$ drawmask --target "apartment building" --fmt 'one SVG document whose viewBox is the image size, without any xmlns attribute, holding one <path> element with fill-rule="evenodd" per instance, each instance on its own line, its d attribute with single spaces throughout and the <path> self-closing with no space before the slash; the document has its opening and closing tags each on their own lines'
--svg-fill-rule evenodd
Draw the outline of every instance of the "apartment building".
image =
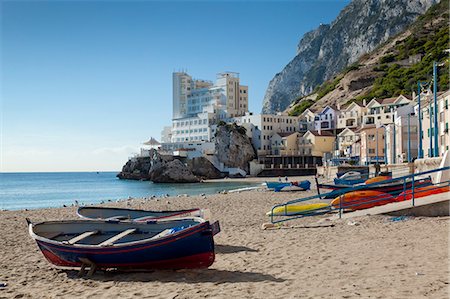
<svg viewBox="0 0 450 299">
<path fill-rule="evenodd" d="M 394 122 L 394 113 L 397 108 L 410 104 L 412 101 L 407 96 L 401 95 L 393 98 L 379 99 L 372 99 L 366 106 L 366 110 L 363 115 L 362 126 L 370 127 L 374 125 L 377 126 L 386 125 Z"/>
<path fill-rule="evenodd" d="M 367 164 L 380 163 L 380 164 L 385 162 L 385 143 L 384 128 L 373 125 L 369 126 L 367 125 L 357 131 L 360 135 L 360 140 L 359 144 L 360 150 L 360 159 L 361 163 L 367 165 Z"/>
<path fill-rule="evenodd" d="M 230 72 L 219 73 L 214 84 L 210 81 L 193 79 L 190 75 L 184 72 L 175 72 L 173 75 L 173 112 L 171 142 L 210 142 L 213 136 L 212 126 L 221 120 L 226 120 L 230 118 L 244 115 L 248 110 L 248 86 L 240 85 L 239 73 Z"/>
<path fill-rule="evenodd" d="M 321 130 L 322 131 L 310 131 L 306 132 L 303 136 L 299 138 L 299 150 L 301 154 L 311 156 L 318 157 L 322 158 L 326 153 L 330 154 L 334 150 L 335 138 L 333 132 Z"/>
<path fill-rule="evenodd" d="M 278 133 L 293 133 L 297 131 L 298 127 L 298 117 L 289 115 L 284 113 L 279 113 L 275 115 L 246 113 L 244 116 L 236 117 L 231 120 L 241 126 L 245 127 L 254 147 L 257 151 L 258 156 L 263 155 L 272 155 L 272 136 Z"/>
<path fill-rule="evenodd" d="M 434 99 L 432 95 L 427 96 L 422 98 L 421 105 L 422 110 L 421 114 L 422 136 L 423 158 L 435 157 L 435 140 L 434 135 L 435 131 L 434 108 Z M 450 111 L 449 107 L 450 97 L 450 91 L 437 93 L 437 121 L 438 127 L 437 131 L 438 135 L 438 156 L 442 156 L 445 151 L 449 150 L 450 140 L 449 126 L 450 120 Z M 418 115 L 418 104 L 415 107 L 415 111 Z"/>
<path fill-rule="evenodd" d="M 314 130 L 315 128 L 315 122 L 314 124 L 316 114 L 312 110 L 308 108 L 298 116 L 298 120 L 299 126 L 298 131 L 301 132 L 306 132 L 309 130 Z"/>
<path fill-rule="evenodd" d="M 359 160 L 360 153 L 356 151 L 355 147 L 355 143 L 360 140 L 360 136 L 356 129 L 350 128 L 345 128 L 344 130 L 337 135 L 337 148 L 335 156 L 340 157 L 344 157 L 349 159 L 352 158 L 356 158 Z"/>
<path fill-rule="evenodd" d="M 359 128 L 361 125 L 363 116 L 366 111 L 366 107 L 360 105 L 354 102 L 353 102 L 345 108 L 341 110 L 342 109 L 338 109 L 337 123 L 336 126 L 339 129 L 343 129 L 347 128 L 354 129 Z"/>
<path fill-rule="evenodd" d="M 290 156 L 296 156 L 300 155 L 299 151 L 298 142 L 299 139 L 303 134 L 299 132 L 287 132 L 283 133 L 276 133 L 272 135 L 271 142 L 271 151 L 273 155 Z"/>
<path fill-rule="evenodd" d="M 314 123 L 314 129 L 317 131 L 322 130 L 326 130 L 335 129 L 336 127 L 336 118 L 337 112 L 335 107 L 330 106 L 326 106 L 323 110 L 318 113 L 315 114 Z"/>
</svg>

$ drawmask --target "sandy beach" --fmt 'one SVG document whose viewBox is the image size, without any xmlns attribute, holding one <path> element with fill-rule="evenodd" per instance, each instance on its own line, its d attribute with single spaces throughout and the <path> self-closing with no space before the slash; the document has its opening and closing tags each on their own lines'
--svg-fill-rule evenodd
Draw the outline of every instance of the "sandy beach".
<svg viewBox="0 0 450 299">
<path fill-rule="evenodd" d="M 132 273 L 110 271 L 106 272 L 99 271 L 90 278 L 77 278 L 77 271 L 57 269 L 47 262 L 28 233 L 25 217 L 35 221 L 76 218 L 75 207 L 44 209 L 28 211 L 0 211 L 0 226 L 2 230 L 2 238 L 0 242 L 0 283 L 7 283 L 6 287 L 0 287 L 0 298 L 225 298 L 449 298 L 449 217 L 435 218 L 417 217 L 395 222 L 388 216 L 367 216 L 351 220 L 339 220 L 331 223 L 314 216 L 286 223 L 297 226 L 335 225 L 315 228 L 292 228 L 273 230 L 262 230 L 261 225 L 269 220 L 265 214 L 273 204 L 314 194 L 315 191 L 280 193 L 253 190 L 248 192 L 189 197 L 163 198 L 156 200 L 137 199 L 112 203 L 107 205 L 145 209 L 173 209 L 197 207 L 210 209 L 214 219 L 220 220 L 222 231 L 215 237 L 216 247 L 216 261 L 209 269 L 197 270 L 159 271 Z"/>
</svg>

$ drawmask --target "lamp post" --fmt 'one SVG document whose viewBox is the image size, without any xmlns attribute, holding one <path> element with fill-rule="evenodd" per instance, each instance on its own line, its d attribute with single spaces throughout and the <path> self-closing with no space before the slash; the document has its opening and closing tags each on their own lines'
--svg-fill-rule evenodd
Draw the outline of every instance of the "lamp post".
<svg viewBox="0 0 450 299">
<path fill-rule="evenodd" d="M 438 157 L 439 155 L 438 140 L 438 118 L 437 97 L 437 63 L 435 60 L 433 63 L 433 87 L 434 107 L 434 157 Z"/>
<path fill-rule="evenodd" d="M 396 133 L 395 122 L 393 125 L 393 151 L 392 158 L 393 164 L 396 164 Z"/>
<path fill-rule="evenodd" d="M 383 125 L 384 131 L 384 164 L 387 165 L 387 136 L 386 127 L 387 126 Z"/>
<path fill-rule="evenodd" d="M 434 157 L 433 146 L 433 135 L 432 135 L 434 131 L 432 127 L 432 117 L 433 113 L 431 101 L 430 100 L 429 107 L 429 120 L 430 124 L 429 133 L 429 157 Z"/>
<path fill-rule="evenodd" d="M 423 143 L 422 122 L 421 124 L 422 117 L 421 98 L 421 93 L 422 85 L 424 85 L 427 83 L 418 81 L 418 132 L 419 130 L 418 139 L 418 159 L 423 158 Z"/>
<path fill-rule="evenodd" d="M 408 163 L 412 162 L 411 161 L 411 141 L 410 134 L 411 136 L 410 123 L 410 112 L 407 117 L 408 133 Z"/>
</svg>

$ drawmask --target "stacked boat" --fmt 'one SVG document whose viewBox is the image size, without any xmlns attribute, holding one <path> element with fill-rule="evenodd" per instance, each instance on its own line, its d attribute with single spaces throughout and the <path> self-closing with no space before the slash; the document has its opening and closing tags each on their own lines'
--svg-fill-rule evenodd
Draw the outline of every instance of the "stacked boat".
<svg viewBox="0 0 450 299">
<path fill-rule="evenodd" d="M 171 269 L 194 268 L 208 268 L 214 261 L 215 257 L 213 236 L 221 230 L 218 222 L 210 224 L 208 211 L 199 209 L 172 211 L 151 211 L 113 208 L 93 207 L 80 207 L 77 213 L 82 219 L 73 220 L 51 221 L 33 223 L 27 219 L 31 237 L 36 241 L 39 248 L 48 261 L 56 266 L 73 267 L 80 267 L 82 272 L 89 266 L 91 275 L 97 269 Z"/>
<path fill-rule="evenodd" d="M 308 180 L 300 181 L 288 181 L 284 182 L 280 181 L 274 182 L 266 182 L 266 185 L 267 189 L 272 190 L 276 192 L 285 191 L 303 191 L 310 190 L 311 184 Z"/>
</svg>

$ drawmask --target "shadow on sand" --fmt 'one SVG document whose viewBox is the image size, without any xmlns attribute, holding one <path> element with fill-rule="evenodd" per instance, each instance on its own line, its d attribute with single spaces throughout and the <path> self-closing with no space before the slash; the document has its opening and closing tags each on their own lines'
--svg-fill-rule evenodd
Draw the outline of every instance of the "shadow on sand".
<svg viewBox="0 0 450 299">
<path fill-rule="evenodd" d="M 241 252 L 257 252 L 259 251 L 248 247 L 242 246 L 225 245 L 215 244 L 215 252 L 221 254 L 227 254 Z"/>
<path fill-rule="evenodd" d="M 118 270 L 98 271 L 91 277 L 87 279 L 103 282 L 113 281 L 128 282 L 149 282 L 153 281 L 164 282 L 204 283 L 210 282 L 215 283 L 230 283 L 253 282 L 271 281 L 272 282 L 284 282 L 284 279 L 277 278 L 272 275 L 254 272 L 231 271 L 227 270 L 209 269 L 193 269 L 191 270 L 166 270 L 144 271 L 122 271 Z M 78 276 L 78 271 L 72 270 L 60 270 L 66 273 L 68 278 L 73 279 L 80 279 Z"/>
</svg>

